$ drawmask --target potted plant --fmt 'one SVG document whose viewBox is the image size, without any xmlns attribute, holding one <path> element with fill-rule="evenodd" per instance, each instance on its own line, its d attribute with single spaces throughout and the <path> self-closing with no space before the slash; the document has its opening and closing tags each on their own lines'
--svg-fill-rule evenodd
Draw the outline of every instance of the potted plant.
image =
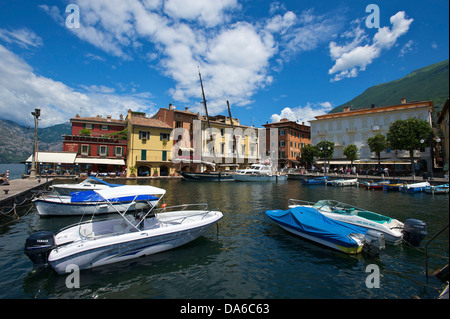
<svg viewBox="0 0 450 319">
<path fill-rule="evenodd" d="M 130 166 L 129 169 L 130 173 L 130 177 L 136 177 L 136 170 L 137 170 L 136 166 Z"/>
<path fill-rule="evenodd" d="M 158 170 L 155 168 L 153 171 L 153 176 L 158 176 Z"/>
</svg>

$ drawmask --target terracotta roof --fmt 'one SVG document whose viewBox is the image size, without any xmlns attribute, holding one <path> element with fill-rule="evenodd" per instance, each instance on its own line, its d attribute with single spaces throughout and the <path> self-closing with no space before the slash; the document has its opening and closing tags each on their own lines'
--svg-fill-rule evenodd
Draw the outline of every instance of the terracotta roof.
<svg viewBox="0 0 450 319">
<path fill-rule="evenodd" d="M 375 113 L 395 111 L 399 110 L 425 107 L 433 109 L 434 105 L 432 101 L 416 101 L 418 102 L 413 102 L 400 104 L 396 105 L 368 108 L 364 108 L 334 113 L 330 113 L 314 117 L 317 119 L 323 119 L 344 117 L 357 115 Z M 310 122 L 315 120 L 311 120 Z"/>
<path fill-rule="evenodd" d="M 132 116 L 127 118 L 127 119 L 132 125 L 139 126 L 162 128 L 172 129 L 172 127 L 167 124 L 166 123 L 156 119 L 151 118 L 139 117 L 132 117 Z"/>
<path fill-rule="evenodd" d="M 73 122 L 84 122 L 82 123 L 89 122 L 103 123 L 107 124 L 108 123 L 113 124 L 124 125 L 124 120 L 114 119 L 110 118 L 106 118 L 98 116 L 96 117 L 79 117 L 71 118 L 70 121 Z"/>
</svg>

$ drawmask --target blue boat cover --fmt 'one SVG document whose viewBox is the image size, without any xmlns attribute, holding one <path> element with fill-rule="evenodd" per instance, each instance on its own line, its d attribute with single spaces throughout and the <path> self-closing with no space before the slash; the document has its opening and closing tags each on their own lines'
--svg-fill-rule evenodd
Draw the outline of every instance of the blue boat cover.
<svg viewBox="0 0 450 319">
<path fill-rule="evenodd" d="M 108 183 L 105 181 L 92 176 L 89 177 L 89 178 L 99 182 L 110 187 L 114 187 L 123 186 L 123 184 L 114 184 Z"/>
<path fill-rule="evenodd" d="M 273 221 L 286 227 L 311 236 L 345 247 L 355 247 L 355 241 L 348 236 L 352 233 L 358 233 L 365 234 L 367 229 L 330 219 L 313 208 L 300 206 L 285 211 L 279 210 L 270 210 L 265 212 Z"/>
<path fill-rule="evenodd" d="M 107 202 L 104 198 L 94 191 L 81 191 L 79 192 L 75 192 L 71 193 L 71 203 L 90 202 Z M 119 197 L 111 198 L 107 198 L 108 201 L 113 203 L 122 202 L 141 201 L 145 201 L 158 200 L 159 198 L 153 195 L 145 194 L 139 195 L 131 195 Z"/>
</svg>

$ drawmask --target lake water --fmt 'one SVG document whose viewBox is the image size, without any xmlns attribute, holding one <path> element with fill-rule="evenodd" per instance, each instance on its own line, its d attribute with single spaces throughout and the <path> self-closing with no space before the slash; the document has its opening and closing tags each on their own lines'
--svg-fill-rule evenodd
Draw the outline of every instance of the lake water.
<svg viewBox="0 0 450 319">
<path fill-rule="evenodd" d="M 0 173 L 4 173 L 6 175 L 7 170 L 9 170 L 9 180 L 17 179 L 21 179 L 22 178 L 22 174 L 25 173 L 25 165 L 23 164 L 0 164 Z"/>
<path fill-rule="evenodd" d="M 388 245 L 378 260 L 365 256 L 350 256 L 293 236 L 270 221 L 264 212 L 270 209 L 286 209 L 288 199 L 293 198 L 314 201 L 322 199 L 334 199 L 380 213 L 403 221 L 408 218 L 420 219 L 428 224 L 428 240 L 449 222 L 449 195 L 409 194 L 395 192 L 369 191 L 357 187 L 339 188 L 320 186 L 304 186 L 298 181 L 291 180 L 275 183 L 201 182 L 154 180 L 150 185 L 167 189 L 165 201 L 169 206 L 187 203 L 208 203 L 210 209 L 221 210 L 224 215 L 217 228 L 212 226 L 203 236 L 188 244 L 173 250 L 134 260 L 80 272 L 80 288 L 66 288 L 66 276 L 58 275 L 51 270 L 33 271 L 32 263 L 23 253 L 25 240 L 31 233 L 42 230 L 56 231 L 65 226 L 79 221 L 80 217 L 54 218 L 40 219 L 34 208 L 24 207 L 20 212 L 22 218 L 0 227 L 0 299 L 11 298 L 89 298 L 214 299 L 248 298 L 267 299 L 383 299 L 436 298 L 438 294 L 434 288 L 442 288 L 440 281 L 431 276 L 427 285 L 425 271 L 424 241 L 418 250 L 405 245 L 395 246 Z M 448 229 L 429 246 L 429 269 L 437 269 L 448 263 Z M 376 264 L 380 270 L 380 288 L 366 288 L 366 266 Z"/>
</svg>

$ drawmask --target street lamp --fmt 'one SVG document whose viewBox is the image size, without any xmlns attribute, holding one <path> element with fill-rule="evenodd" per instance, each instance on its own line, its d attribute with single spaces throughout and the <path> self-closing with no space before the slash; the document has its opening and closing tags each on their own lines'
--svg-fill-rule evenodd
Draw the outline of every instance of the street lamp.
<svg viewBox="0 0 450 319">
<path fill-rule="evenodd" d="M 430 160 L 430 164 L 428 165 L 427 166 L 427 170 L 429 170 L 430 181 L 431 180 L 433 179 L 434 161 L 434 142 L 439 143 L 441 142 L 441 140 L 438 136 L 435 140 L 431 135 L 429 138 Z M 424 144 L 425 140 L 421 138 L 420 143 L 423 144 Z"/>
<path fill-rule="evenodd" d="M 38 122 L 40 115 L 40 108 L 36 108 L 34 112 L 31 112 L 34 118 L 35 123 L 34 138 L 33 147 L 32 166 L 31 166 L 29 179 L 33 179 L 32 180 L 36 179 L 36 160 L 37 140 L 37 134 Z"/>
</svg>

